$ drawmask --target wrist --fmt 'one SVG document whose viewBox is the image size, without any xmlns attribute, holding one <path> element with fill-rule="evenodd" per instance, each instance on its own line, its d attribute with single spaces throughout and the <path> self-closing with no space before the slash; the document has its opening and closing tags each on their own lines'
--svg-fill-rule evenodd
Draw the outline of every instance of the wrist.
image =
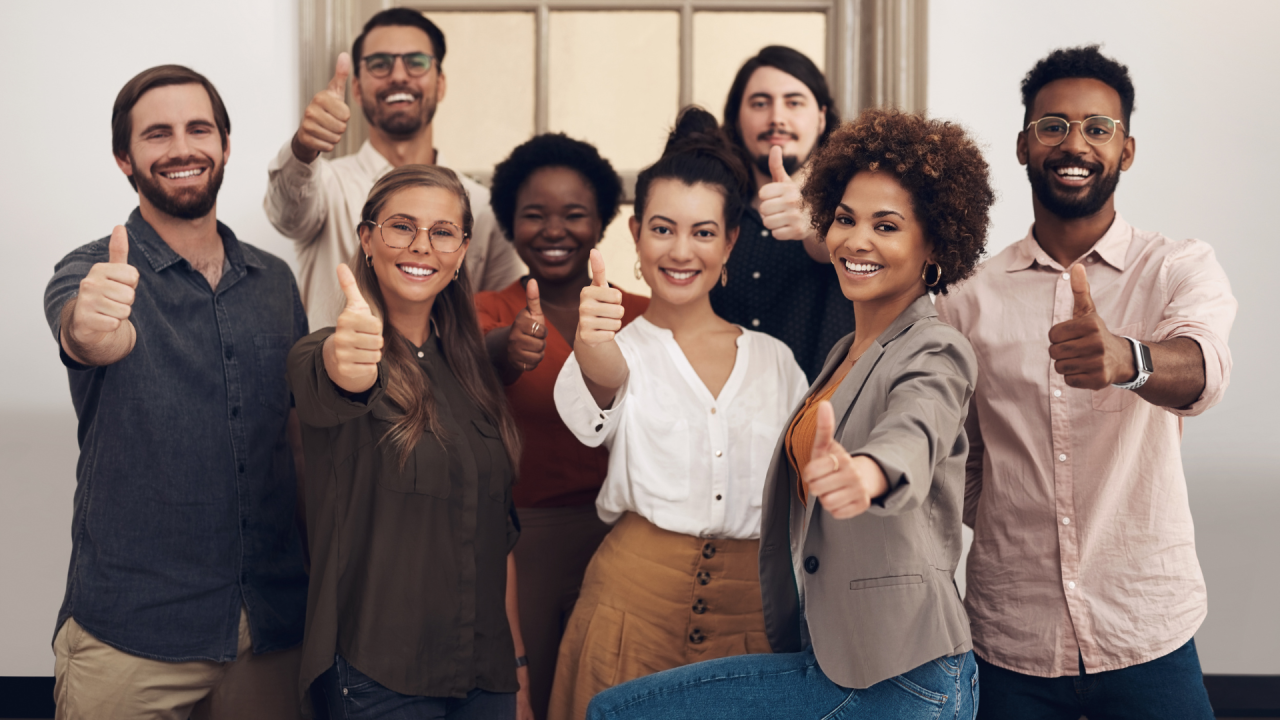
<svg viewBox="0 0 1280 720">
<path fill-rule="evenodd" d="M 291 149 L 295 158 L 301 162 L 308 165 L 314 161 L 318 156 L 319 152 L 305 146 L 301 141 L 297 132 L 296 132 L 291 141 Z"/>
</svg>

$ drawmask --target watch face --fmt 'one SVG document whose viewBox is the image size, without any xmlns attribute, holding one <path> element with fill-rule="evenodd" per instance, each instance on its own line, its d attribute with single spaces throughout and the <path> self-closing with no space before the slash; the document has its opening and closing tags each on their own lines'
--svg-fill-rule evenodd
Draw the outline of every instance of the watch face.
<svg viewBox="0 0 1280 720">
<path fill-rule="evenodd" d="M 1137 347 L 1141 350 L 1139 354 L 1141 365 L 1140 371 L 1150 374 L 1154 370 L 1151 358 L 1149 347 L 1144 344 L 1139 343 Z"/>
</svg>

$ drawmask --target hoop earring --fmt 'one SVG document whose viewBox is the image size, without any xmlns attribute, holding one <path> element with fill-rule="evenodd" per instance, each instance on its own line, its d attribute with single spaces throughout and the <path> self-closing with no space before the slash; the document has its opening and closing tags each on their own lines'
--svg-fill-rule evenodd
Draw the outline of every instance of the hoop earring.
<svg viewBox="0 0 1280 720">
<path fill-rule="evenodd" d="M 720 283 L 721 287 L 727 286 L 728 279 L 727 266 L 722 265 L 722 269 L 720 275 Z"/>
<path fill-rule="evenodd" d="M 455 280 L 458 280 L 460 275 L 461 265 L 459 265 L 457 269 L 455 271 Z"/>
<path fill-rule="evenodd" d="M 922 270 L 921 278 L 926 285 L 926 287 L 932 288 L 937 286 L 940 282 L 942 278 L 942 270 L 939 264 L 935 262 L 931 263 L 927 262 Z M 937 269 L 937 275 L 934 281 L 930 283 L 927 278 L 928 272 L 928 268 L 931 264 Z"/>
<path fill-rule="evenodd" d="M 642 280 L 641 264 L 639 259 L 637 259 L 634 268 L 634 272 L 636 280 Z"/>
<path fill-rule="evenodd" d="M 372 266 L 372 262 L 371 255 L 366 254 L 365 257 L 365 262 L 366 266 L 371 268 Z"/>
</svg>

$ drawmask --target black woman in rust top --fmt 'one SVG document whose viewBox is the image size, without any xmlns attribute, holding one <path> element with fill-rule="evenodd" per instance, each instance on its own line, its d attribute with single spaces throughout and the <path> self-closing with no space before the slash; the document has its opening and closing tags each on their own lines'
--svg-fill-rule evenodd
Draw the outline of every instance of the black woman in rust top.
<svg viewBox="0 0 1280 720">
<path fill-rule="evenodd" d="M 305 494 L 312 562 L 300 691 L 310 692 L 320 718 L 504 718 L 529 717 L 525 669 L 517 670 L 517 657 L 523 655 L 516 619 L 514 565 L 509 556 L 518 534 L 511 489 L 519 450 L 518 433 L 483 347 L 464 265 L 472 219 L 468 196 L 453 172 L 433 166 L 411 165 L 395 169 L 376 183 L 362 212 L 359 254 L 336 271 L 347 300 L 336 325 L 302 338 L 289 354 L 289 378 L 302 423 L 308 480 Z"/>
</svg>

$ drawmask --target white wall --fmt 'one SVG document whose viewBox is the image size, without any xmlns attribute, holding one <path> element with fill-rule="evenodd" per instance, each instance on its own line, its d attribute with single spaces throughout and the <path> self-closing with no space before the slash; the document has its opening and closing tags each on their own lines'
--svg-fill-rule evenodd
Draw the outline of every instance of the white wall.
<svg viewBox="0 0 1280 720">
<path fill-rule="evenodd" d="M 1280 109 L 1274 76 L 1280 69 L 1280 49 L 1273 32 L 1280 24 L 1280 4 L 1263 0 L 1154 0 L 1096 3 L 1040 4 L 1016 0 L 933 0 L 930 5 L 929 106 L 932 115 L 959 121 L 985 144 L 998 196 L 989 248 L 992 254 L 1024 236 L 1032 221 L 1031 192 L 1013 149 L 1023 116 L 1019 82 L 1032 65 L 1054 48 L 1102 41 L 1103 51 L 1128 65 L 1137 91 L 1132 131 L 1137 143 L 1136 161 L 1120 182 L 1116 204 L 1129 223 L 1177 238 L 1196 237 L 1213 244 L 1241 307 L 1229 342 L 1235 360 L 1230 389 L 1221 405 L 1185 423 L 1183 451 L 1196 527 L 1197 548 L 1208 584 L 1209 616 L 1196 638 L 1204 669 L 1214 673 L 1280 673 L 1280 619 L 1275 611 L 1280 591 L 1280 525 L 1273 516 L 1280 505 L 1279 378 L 1274 370 L 1277 351 L 1274 292 L 1280 255 L 1275 214 L 1280 147 L 1271 131 Z"/>
<path fill-rule="evenodd" d="M 115 95 L 127 80 L 145 68 L 164 63 L 184 64 L 208 76 L 222 94 L 232 121 L 231 152 L 217 213 L 241 238 L 293 262 L 292 245 L 271 228 L 261 208 L 268 162 L 297 126 L 298 85 L 297 0 L 222 0 L 216 3 L 167 0 L 131 0 L 124 2 L 5 0 L 0 5 L 0 63 L 9 73 L 0 101 L 0 206 L 5 280 L 0 286 L 4 351 L 0 356 L 0 611 L 0 676 L 52 675 L 53 659 L 49 645 L 66 578 L 76 453 L 75 426 L 66 379 L 43 314 L 43 291 L 55 263 L 73 248 L 106 235 L 126 218 L 138 200 L 111 157 L 110 116 Z"/>
</svg>

